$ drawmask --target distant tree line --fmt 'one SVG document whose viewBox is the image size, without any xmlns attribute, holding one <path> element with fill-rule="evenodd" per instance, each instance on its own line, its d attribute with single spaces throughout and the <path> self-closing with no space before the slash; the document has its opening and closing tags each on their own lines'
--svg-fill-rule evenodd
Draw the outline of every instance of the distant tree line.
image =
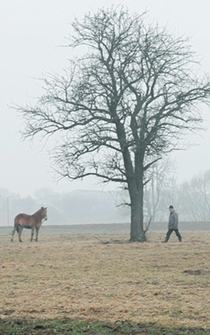
<svg viewBox="0 0 210 335">
<path fill-rule="evenodd" d="M 29 214 L 33 214 L 38 209 L 42 206 L 48 206 L 48 221 L 44 223 L 49 225 L 72 224 L 104 223 L 123 223 L 129 221 L 127 209 L 116 206 L 118 201 L 117 199 L 119 195 L 118 192 L 79 190 L 72 191 L 68 193 L 57 193 L 50 189 L 41 189 L 35 192 L 33 196 L 24 197 L 18 194 L 8 192 L 8 190 L 0 189 L 0 226 L 6 226 L 13 225 L 14 216 L 22 212 Z"/>
<path fill-rule="evenodd" d="M 184 182 L 180 184 L 177 183 L 176 179 L 170 170 L 171 162 L 165 163 L 155 166 L 153 172 L 150 183 L 146 186 L 145 193 L 145 211 L 148 217 L 152 217 L 154 222 L 163 222 L 166 218 L 166 212 L 170 204 L 174 205 L 179 215 L 181 221 L 188 221 L 197 222 L 210 221 L 210 169 L 194 177 L 189 181 Z"/>
<path fill-rule="evenodd" d="M 129 222 L 129 209 L 126 205 L 126 192 L 122 191 L 99 191 L 77 190 L 66 193 L 57 193 L 49 189 L 41 189 L 35 192 L 33 196 L 28 196 L 24 197 L 18 194 L 12 193 L 4 189 L 0 189 L 0 226 L 9 226 L 13 225 L 13 219 L 16 214 L 23 212 L 30 214 L 34 213 L 38 208 L 44 205 L 48 207 L 48 222 L 44 224 L 52 225 L 67 224 L 109 223 L 122 223 Z M 150 179 L 145 189 L 144 208 L 145 216 L 144 218 L 145 226 L 151 217 L 153 222 L 163 222 L 167 221 L 168 215 L 168 205 L 173 204 L 178 212 L 181 221 L 187 221 L 198 222 L 210 221 L 210 170 L 196 176 L 189 181 L 178 184 L 170 167 L 174 165 L 168 161 L 154 166 Z"/>
</svg>

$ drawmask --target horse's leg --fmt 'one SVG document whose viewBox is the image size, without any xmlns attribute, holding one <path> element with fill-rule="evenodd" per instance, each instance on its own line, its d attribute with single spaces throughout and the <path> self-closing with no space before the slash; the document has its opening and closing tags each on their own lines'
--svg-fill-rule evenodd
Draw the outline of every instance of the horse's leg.
<svg viewBox="0 0 210 335">
<path fill-rule="evenodd" d="M 22 242 L 21 237 L 23 229 L 23 227 L 19 226 L 18 225 L 18 229 L 17 232 L 18 230 L 19 242 Z"/>
<path fill-rule="evenodd" d="M 32 242 L 33 240 L 34 232 L 34 228 L 32 226 L 31 231 L 31 237 L 30 241 Z"/>
<path fill-rule="evenodd" d="M 15 225 L 12 231 L 11 243 L 12 241 L 13 243 L 13 238 L 15 234 L 16 229 Z"/>
<path fill-rule="evenodd" d="M 36 228 L 36 239 L 35 239 L 37 243 L 38 241 L 38 236 L 39 232 L 39 228 L 40 227 Z"/>
</svg>

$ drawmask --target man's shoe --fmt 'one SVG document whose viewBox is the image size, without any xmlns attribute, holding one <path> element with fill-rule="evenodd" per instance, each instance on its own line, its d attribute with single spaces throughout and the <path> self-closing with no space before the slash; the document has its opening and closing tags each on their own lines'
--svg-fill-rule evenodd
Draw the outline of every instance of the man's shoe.
<svg viewBox="0 0 210 335">
<path fill-rule="evenodd" d="M 160 241 L 163 243 L 167 243 L 167 241 L 165 239 L 164 241 Z"/>
</svg>

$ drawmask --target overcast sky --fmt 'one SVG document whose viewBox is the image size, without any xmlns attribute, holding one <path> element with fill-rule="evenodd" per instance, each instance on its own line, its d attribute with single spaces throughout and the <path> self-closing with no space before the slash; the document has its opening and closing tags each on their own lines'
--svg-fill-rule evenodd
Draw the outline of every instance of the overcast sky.
<svg viewBox="0 0 210 335">
<path fill-rule="evenodd" d="M 173 33 L 190 37 L 191 44 L 202 64 L 204 72 L 210 72 L 210 22 L 209 18 L 210 8 L 210 0 L 129 0 L 119 1 L 102 0 L 98 1 L 94 0 L 0 0 L 0 113 L 1 117 L 0 128 L 0 189 L 4 188 L 23 195 L 33 195 L 35 190 L 46 187 L 58 192 L 68 192 L 75 189 L 92 189 L 99 188 L 97 181 L 70 182 L 67 180 L 55 181 L 55 177 L 50 167 L 50 161 L 46 148 L 42 149 L 44 144 L 36 141 L 32 143 L 22 141 L 19 132 L 22 125 L 22 121 L 15 110 L 10 107 L 15 104 L 24 106 L 30 102 L 35 102 L 35 98 L 41 94 L 39 78 L 43 77 L 45 73 L 59 72 L 68 65 L 67 58 L 71 57 L 69 48 L 59 47 L 65 44 L 70 31 L 70 24 L 75 17 L 82 19 L 85 13 L 91 11 L 95 12 L 98 7 L 109 7 L 113 4 L 125 4 L 131 12 L 139 12 L 148 11 L 149 20 L 165 26 Z M 207 131 L 200 136 L 193 137 L 193 142 L 197 145 L 186 151 L 173 154 L 176 159 L 178 181 L 185 181 L 210 168 L 210 152 L 209 148 L 210 134 L 209 110 L 205 108 L 205 114 Z"/>
</svg>

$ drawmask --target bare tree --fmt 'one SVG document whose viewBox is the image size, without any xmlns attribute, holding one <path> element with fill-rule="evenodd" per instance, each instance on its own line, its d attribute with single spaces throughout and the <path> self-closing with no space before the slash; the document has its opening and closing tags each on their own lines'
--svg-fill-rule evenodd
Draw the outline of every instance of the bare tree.
<svg viewBox="0 0 210 335">
<path fill-rule="evenodd" d="M 210 83 L 206 80 L 198 80 L 192 71 L 194 59 L 186 40 L 181 38 L 174 38 L 163 29 L 151 25 L 147 26 L 144 22 L 144 15 L 131 14 L 125 9 L 112 7 L 108 9 L 100 9 L 96 14 L 88 13 L 80 23 L 76 19 L 72 25 L 74 29 L 73 36 L 69 38 L 70 46 L 74 48 L 80 46 L 84 52 L 84 56 L 70 61 L 70 66 L 63 76 L 55 76 L 45 79 L 45 92 L 35 106 L 18 107 L 19 112 L 24 116 L 25 123 L 24 137 L 32 137 L 39 133 L 43 136 L 54 135 L 58 132 L 62 135 L 53 153 L 54 162 L 59 173 L 64 177 L 74 180 L 88 176 L 95 176 L 100 178 L 105 182 L 115 182 L 121 184 L 128 190 L 131 215 L 130 241 L 145 241 L 145 232 L 143 226 L 143 207 L 144 187 L 147 181 L 146 176 L 150 168 L 166 153 L 178 148 L 185 130 L 192 130 L 202 121 L 199 111 L 196 107 L 199 103 L 208 103 L 210 91 Z"/>
<path fill-rule="evenodd" d="M 181 209 L 186 220 L 195 221 L 210 221 L 210 170 L 209 170 L 191 179 L 191 181 L 183 183 L 181 186 L 181 192 L 180 190 L 181 196 L 183 209 L 182 207 Z"/>
<path fill-rule="evenodd" d="M 161 218 L 165 216 L 166 211 L 171 202 L 174 203 L 175 199 L 172 195 L 173 191 L 177 188 L 176 186 L 176 182 L 173 176 L 175 172 L 175 161 L 171 159 L 167 158 L 157 162 L 153 165 L 149 171 L 148 177 L 149 181 L 145 186 L 144 193 L 144 203 L 145 213 L 148 217 L 152 217 L 153 222 L 161 221 Z M 173 201 L 169 200 L 173 197 Z"/>
</svg>

